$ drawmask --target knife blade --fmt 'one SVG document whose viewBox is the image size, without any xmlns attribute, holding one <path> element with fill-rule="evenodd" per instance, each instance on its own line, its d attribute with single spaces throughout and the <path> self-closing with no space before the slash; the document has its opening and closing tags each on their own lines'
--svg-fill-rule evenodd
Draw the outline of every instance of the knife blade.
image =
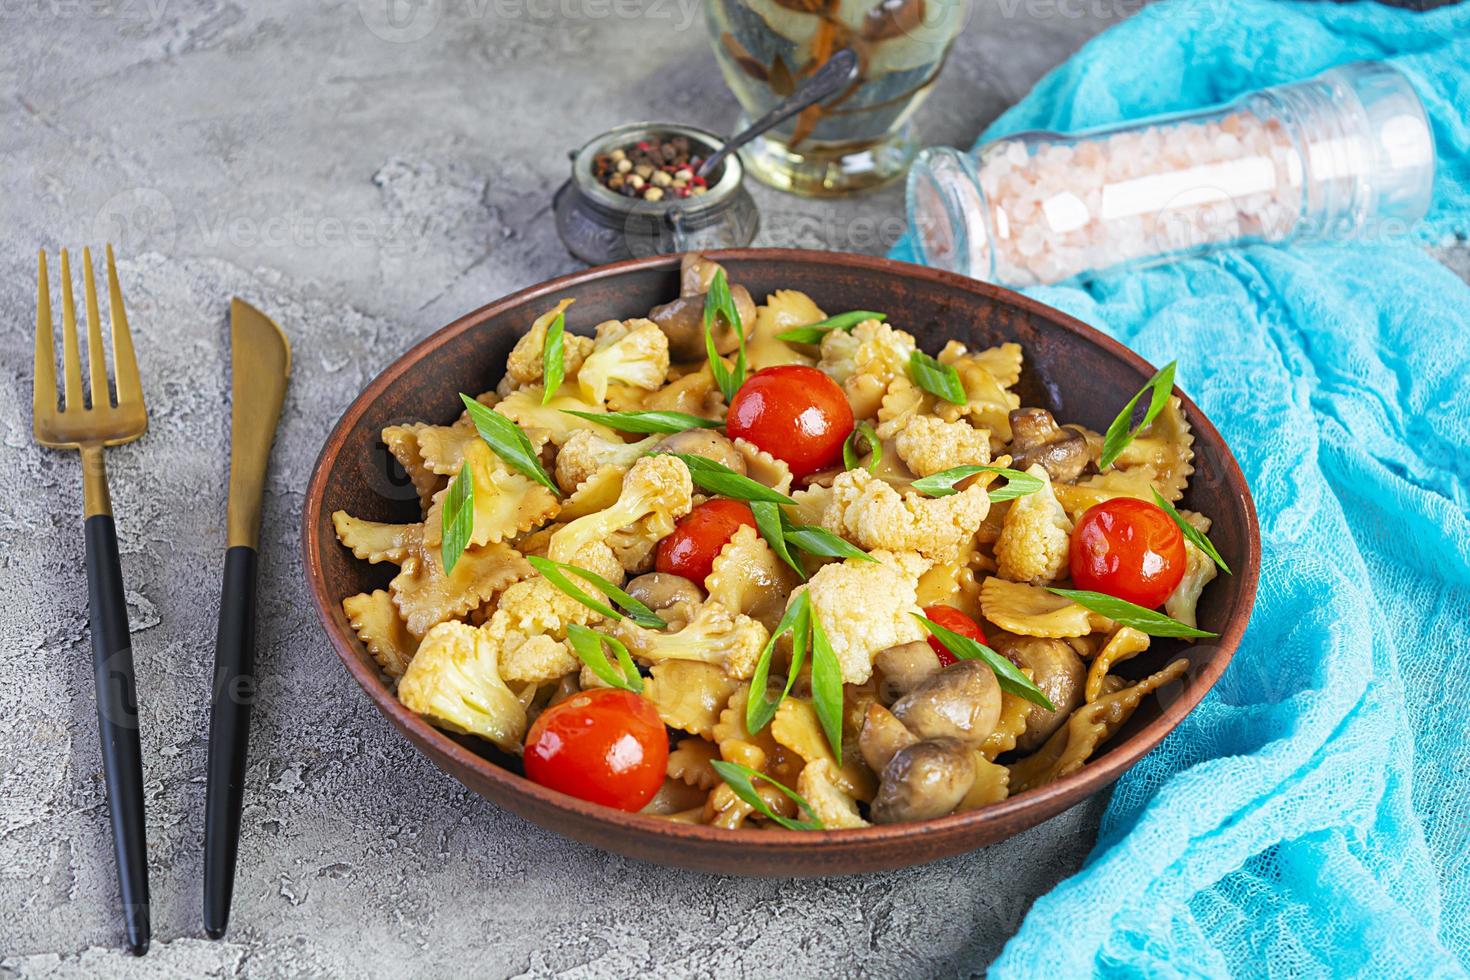
<svg viewBox="0 0 1470 980">
<path fill-rule="evenodd" d="M 291 360 L 289 342 L 277 323 L 236 297 L 231 302 L 231 359 L 232 375 L 231 442 L 227 536 L 212 692 L 206 799 L 204 874 L 204 926 L 210 938 L 222 938 L 228 923 L 238 849 L 250 716 L 255 696 L 255 601 L 258 545 L 262 497 L 270 453 L 286 389 Z"/>
</svg>

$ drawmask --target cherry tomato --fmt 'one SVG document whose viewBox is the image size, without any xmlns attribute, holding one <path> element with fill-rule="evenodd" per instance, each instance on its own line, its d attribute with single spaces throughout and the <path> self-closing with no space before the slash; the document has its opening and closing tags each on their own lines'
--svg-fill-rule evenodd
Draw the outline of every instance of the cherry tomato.
<svg viewBox="0 0 1470 980">
<path fill-rule="evenodd" d="M 1111 595 L 1150 609 L 1159 607 L 1182 580 L 1187 561 L 1183 535 L 1168 514 L 1153 503 L 1132 498 L 1120 497 L 1095 505 L 1086 511 L 1076 525 L 1070 541 L 1070 568 L 1073 581 L 1077 588 Z"/>
<path fill-rule="evenodd" d="M 823 372 L 808 366 L 786 365 L 762 369 L 749 377 L 732 399 L 727 416 L 727 432 L 732 439 L 739 437 L 787 463 L 796 479 L 836 465 L 841 459 L 842 445 L 854 428 L 853 412 L 840 386 Z"/>
<path fill-rule="evenodd" d="M 757 527 L 751 508 L 745 502 L 723 498 L 714 498 L 696 507 L 676 524 L 674 531 L 658 543 L 655 559 L 656 571 L 678 575 L 700 584 L 711 572 L 714 559 L 742 525 Z"/>
<path fill-rule="evenodd" d="M 989 644 L 980 625 L 965 613 L 953 607 L 942 605 L 936 605 L 923 608 L 923 615 L 945 629 L 983 644 Z M 937 637 L 930 635 L 927 641 L 937 656 L 942 667 L 946 667 L 957 662 L 958 658 L 944 646 Z"/>
<path fill-rule="evenodd" d="M 524 764 L 526 775 L 535 782 L 585 800 L 628 811 L 637 811 L 647 804 L 664 782 L 668 753 L 668 736 L 654 705 L 635 693 L 610 688 L 583 691 L 545 710 L 531 726 L 525 743 Z"/>
</svg>

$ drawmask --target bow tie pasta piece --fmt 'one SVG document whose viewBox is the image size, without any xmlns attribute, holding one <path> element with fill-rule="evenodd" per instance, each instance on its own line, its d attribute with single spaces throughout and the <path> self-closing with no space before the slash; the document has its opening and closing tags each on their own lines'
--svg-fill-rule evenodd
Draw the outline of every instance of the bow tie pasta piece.
<svg viewBox="0 0 1470 980">
<path fill-rule="evenodd" d="M 349 548 L 357 559 L 377 564 L 385 561 L 401 565 L 422 544 L 424 524 L 389 524 L 358 519 L 340 510 L 333 513 L 334 530 L 341 544 Z"/>
<path fill-rule="evenodd" d="M 814 709 L 808 701 L 788 696 L 780 704 L 771 725 L 771 733 L 776 742 L 802 759 L 806 764 L 825 763 L 831 767 L 830 778 L 835 788 L 851 798 L 871 801 L 877 790 L 877 780 L 864 763 L 856 745 L 844 745 L 844 765 L 838 767 Z"/>
<path fill-rule="evenodd" d="M 646 455 L 664 436 L 658 434 L 633 442 L 604 438 L 589 430 L 578 430 L 571 433 L 559 449 L 554 469 L 557 483 L 565 493 L 573 493 L 590 477 L 603 467 L 611 465 L 623 470 L 630 468 L 638 459 Z"/>
<path fill-rule="evenodd" d="M 626 470 L 615 465 L 604 465 L 578 484 L 565 499 L 561 508 L 560 517 L 567 522 L 604 510 L 614 505 L 621 493 Z"/>
<path fill-rule="evenodd" d="M 668 337 L 653 320 L 638 318 L 623 321 L 609 320 L 596 325 L 595 347 L 582 363 L 577 378 L 578 387 L 584 400 L 601 409 L 605 401 L 609 384 L 615 382 L 650 391 L 656 389 L 665 383 L 670 363 Z"/>
<path fill-rule="evenodd" d="M 466 547 L 450 575 L 445 576 L 439 548 L 422 544 L 402 563 L 399 574 L 388 583 L 394 602 L 411 632 L 421 636 L 438 623 L 462 617 L 482 604 L 490 601 L 500 592 L 533 574 L 530 564 L 507 543 Z"/>
<path fill-rule="evenodd" d="M 726 416 L 726 406 L 723 395 L 707 362 L 697 370 L 684 375 L 645 397 L 641 408 L 650 411 L 673 411 L 723 422 Z"/>
<path fill-rule="evenodd" d="M 904 552 L 917 552 L 934 561 L 950 561 L 956 557 L 980 527 L 991 507 L 986 487 L 977 483 L 956 494 L 939 498 L 928 498 L 915 493 L 903 493 L 862 469 L 844 471 L 834 479 L 830 499 L 821 519 L 822 526 L 867 550 L 880 549 Z"/>
<path fill-rule="evenodd" d="M 468 447 L 481 441 L 477 431 L 471 422 L 461 421 L 449 426 L 415 426 L 418 450 L 424 465 L 431 473 L 444 477 L 454 477 L 463 465 Z"/>
<path fill-rule="evenodd" d="M 939 361 L 955 368 L 966 394 L 966 403 L 960 406 L 944 402 L 936 404 L 935 411 L 945 422 L 965 418 L 990 433 L 993 448 L 997 451 L 1012 439 L 1008 413 L 1020 407 L 1020 397 L 1007 389 L 1019 379 L 1022 355 L 1019 345 L 1010 343 L 973 354 L 967 353 L 962 345 L 952 342 L 940 352 Z"/>
<path fill-rule="evenodd" d="M 743 438 L 735 438 L 733 445 L 745 464 L 745 474 L 758 482 L 783 494 L 789 491 L 794 477 L 787 463 L 758 448 Z"/>
<path fill-rule="evenodd" d="M 1153 471 L 1153 481 L 1165 499 L 1174 502 L 1182 497 L 1193 471 L 1193 435 L 1183 411 L 1181 400 L 1176 396 L 1170 396 L 1159 416 L 1139 433 L 1123 450 L 1109 472 L 1149 466 Z M 1091 480 L 1106 480 L 1108 472 Z"/>
<path fill-rule="evenodd" d="M 731 698 L 713 732 L 713 738 L 723 759 L 769 775 L 789 786 L 794 784 L 799 771 L 793 768 L 796 760 L 781 764 L 784 749 L 774 740 L 768 727 L 757 733 L 748 732 L 745 722 L 749 685 L 742 685 Z M 741 800 L 722 781 L 711 794 L 705 808 L 704 823 L 727 828 L 740 827 L 755 809 Z M 753 783 L 762 800 L 775 812 L 788 817 L 797 816 L 794 802 L 764 781 L 758 780 Z"/>
<path fill-rule="evenodd" d="M 754 618 L 769 630 L 774 629 L 784 612 L 787 599 L 796 582 L 795 574 L 775 553 L 758 534 L 755 528 L 743 524 L 714 559 L 710 575 L 706 577 L 704 585 L 710 599 L 718 602 L 725 608 Z"/>
<path fill-rule="evenodd" d="M 1112 621 L 1044 588 L 991 576 L 982 583 L 980 599 L 985 618 L 1006 631 L 1027 636 L 1054 638 L 1081 637 L 1096 631 L 1109 631 L 1115 627 Z"/>
<path fill-rule="evenodd" d="M 608 441 L 617 441 L 618 437 L 612 429 L 570 414 L 565 411 L 599 412 L 603 410 L 600 402 L 595 405 L 570 395 L 558 394 L 542 405 L 542 389 L 538 384 L 515 391 L 497 404 L 496 410 L 520 426 L 538 450 L 547 440 L 561 448 L 578 430 L 586 430 Z"/>
<path fill-rule="evenodd" d="M 419 646 L 419 640 L 410 633 L 400 617 L 388 591 L 376 590 L 372 592 L 346 597 L 342 603 L 344 613 L 353 629 L 388 678 L 395 681 L 401 678 Z"/>
<path fill-rule="evenodd" d="M 614 634 L 626 644 L 633 656 L 645 662 L 654 664 L 669 660 L 695 661 L 720 666 L 729 676 L 744 680 L 752 675 L 769 633 L 761 623 L 751 617 L 733 612 L 715 600 L 705 600 L 682 629 L 672 632 L 662 632 L 641 627 L 626 618 L 614 624 Z"/>
<path fill-rule="evenodd" d="M 706 738 L 691 737 L 680 739 L 670 754 L 667 767 L 667 776 L 703 790 L 711 790 L 721 783 L 721 778 L 710 763 L 720 758 L 719 748 Z"/>
<path fill-rule="evenodd" d="M 919 611 L 916 601 L 916 581 L 930 563 L 916 554 L 874 553 L 877 563 L 850 559 L 844 562 L 825 565 L 816 571 L 809 582 L 793 591 L 792 599 L 804 591 L 809 595 L 813 615 L 820 619 L 839 664 L 844 684 L 862 684 L 871 676 L 873 655 L 885 648 L 925 638 L 926 634 L 915 616 Z"/>
<path fill-rule="evenodd" d="M 1001 695 L 1001 711 L 995 728 L 977 752 L 984 758 L 992 761 L 1001 755 L 1014 749 L 1027 730 L 1030 717 L 1034 711 L 1042 711 L 1040 707 L 1008 691 L 1003 691 Z M 1022 671 L 1030 678 L 1031 672 L 1022 667 Z"/>
<path fill-rule="evenodd" d="M 529 331 L 518 340 L 508 357 L 505 375 L 500 385 L 501 395 L 507 395 L 518 389 L 541 383 L 543 379 L 545 341 L 549 328 L 559 314 L 564 314 L 574 301 L 566 298 L 536 319 Z M 592 338 L 565 332 L 563 336 L 563 358 L 564 380 L 574 380 L 583 362 L 594 346 Z"/>
<path fill-rule="evenodd" d="M 483 545 L 496 543 L 518 536 L 556 517 L 560 508 L 558 501 L 547 488 L 507 468 L 482 441 L 477 440 L 465 448 L 473 487 L 473 522 L 469 545 Z M 424 544 L 438 548 L 442 539 L 442 507 L 447 488 L 436 495 L 424 521 Z"/>
<path fill-rule="evenodd" d="M 1188 669 L 1188 661 L 1180 659 L 1140 682 L 1104 696 L 1078 709 L 1038 752 L 1009 766 L 1012 794 L 1048 784 L 1079 769 L 1098 747 L 1117 733 L 1131 716 L 1146 695 L 1180 678 Z"/>
<path fill-rule="evenodd" d="M 1104 684 L 1112 668 L 1119 663 L 1129 660 L 1148 649 L 1151 641 L 1149 636 L 1131 627 L 1121 626 L 1108 640 L 1091 665 L 1086 678 L 1085 699 L 1089 703 L 1098 700 L 1105 691 Z"/>
<path fill-rule="evenodd" d="M 1165 611 L 1171 617 L 1190 626 L 1197 626 L 1197 604 L 1204 587 L 1217 577 L 1217 567 L 1210 557 L 1186 539 L 1186 570 L 1178 586 L 1165 601 Z M 1180 511 L 1180 516 L 1202 533 L 1207 534 L 1212 522 L 1207 516 L 1191 511 Z"/>
<path fill-rule="evenodd" d="M 864 827 L 871 825 L 859 814 L 856 799 L 840 787 L 840 773 L 831 760 L 821 759 L 808 762 L 803 768 L 797 782 L 797 791 L 808 803 L 821 822 L 824 830 L 831 830 Z"/>
<path fill-rule="evenodd" d="M 976 751 L 973 760 L 975 775 L 974 783 L 956 808 L 956 812 L 964 812 L 985 807 L 1002 801 L 1009 796 L 1010 771 L 1006 767 L 995 763 L 984 756 L 982 752 Z"/>
<path fill-rule="evenodd" d="M 611 506 L 571 521 L 553 536 L 549 554 L 555 560 L 581 564 L 580 557 L 597 545 L 610 545 L 628 571 L 645 561 L 659 540 L 672 532 L 676 520 L 688 513 L 692 506 L 693 482 L 684 463 L 671 455 L 641 457 L 627 472 L 617 501 Z"/>
<path fill-rule="evenodd" d="M 795 491 L 790 494 L 796 506 L 785 508 L 786 515 L 795 525 L 823 525 L 823 517 L 831 503 L 833 496 L 832 487 L 813 484 L 804 489 Z"/>
<path fill-rule="evenodd" d="M 487 739 L 507 753 L 519 754 L 527 726 L 526 709 L 499 675 L 497 645 L 481 630 L 459 622 L 443 622 L 428 632 L 400 681 L 397 696 L 404 705 L 438 727 Z"/>
<path fill-rule="evenodd" d="M 778 290 L 767 296 L 765 304 L 757 307 L 754 331 L 747 341 L 747 358 L 752 372 L 768 367 L 791 364 L 812 365 L 814 360 L 776 336 L 780 333 L 827 319 L 827 315 L 804 293 L 794 290 Z"/>
<path fill-rule="evenodd" d="M 1069 550 L 1073 524 L 1054 494 L 1048 472 L 1039 464 L 1033 464 L 1026 472 L 1042 481 L 1043 487 L 1035 493 L 1015 499 L 1007 511 L 994 549 L 999 575 L 1009 580 L 1045 586 L 1069 575 L 1070 566 Z"/>
<path fill-rule="evenodd" d="M 740 684 L 717 665 L 681 660 L 666 660 L 653 665 L 650 670 L 650 677 L 644 681 L 643 697 L 654 705 L 665 724 L 671 728 L 704 738 L 712 738 L 715 725 L 719 722 L 721 713 Z"/>
<path fill-rule="evenodd" d="M 383 429 L 380 437 L 390 453 L 404 469 L 419 496 L 421 507 L 428 508 L 433 495 L 446 483 L 441 476 L 435 473 L 423 456 L 418 436 L 427 426 L 419 424 L 390 426 Z"/>
</svg>

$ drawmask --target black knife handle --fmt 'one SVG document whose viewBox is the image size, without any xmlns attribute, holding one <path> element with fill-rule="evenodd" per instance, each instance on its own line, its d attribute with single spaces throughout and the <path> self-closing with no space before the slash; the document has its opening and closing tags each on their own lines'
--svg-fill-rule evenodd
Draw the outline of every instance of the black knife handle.
<svg viewBox="0 0 1470 980">
<path fill-rule="evenodd" d="M 128 948 L 135 955 L 145 954 L 151 936 L 143 786 L 135 675 L 114 520 L 109 514 L 89 516 L 85 522 L 85 553 L 97 708 L 102 756 Z"/>
<path fill-rule="evenodd" d="M 256 693 L 254 675 L 257 551 L 249 546 L 234 546 L 226 551 L 221 597 L 212 698 L 207 777 L 204 869 L 204 922 L 207 935 L 216 939 L 223 936 L 228 922 L 238 849 L 250 716 Z"/>
</svg>

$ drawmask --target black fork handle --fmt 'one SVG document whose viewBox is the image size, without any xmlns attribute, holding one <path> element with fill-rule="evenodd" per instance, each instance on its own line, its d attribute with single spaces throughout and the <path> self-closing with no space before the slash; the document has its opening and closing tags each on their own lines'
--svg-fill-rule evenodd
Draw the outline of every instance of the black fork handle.
<svg viewBox="0 0 1470 980">
<path fill-rule="evenodd" d="M 89 516 L 85 522 L 86 561 L 97 709 L 105 777 L 128 949 L 137 956 L 147 952 L 151 935 L 142 768 L 134 667 L 114 521 L 109 514 Z"/>
<path fill-rule="evenodd" d="M 257 551 L 242 545 L 226 550 L 213 684 L 206 796 L 204 879 L 204 922 L 207 936 L 221 938 L 227 927 L 233 891 L 242 810 L 250 717 L 255 695 L 255 638 Z"/>
</svg>

